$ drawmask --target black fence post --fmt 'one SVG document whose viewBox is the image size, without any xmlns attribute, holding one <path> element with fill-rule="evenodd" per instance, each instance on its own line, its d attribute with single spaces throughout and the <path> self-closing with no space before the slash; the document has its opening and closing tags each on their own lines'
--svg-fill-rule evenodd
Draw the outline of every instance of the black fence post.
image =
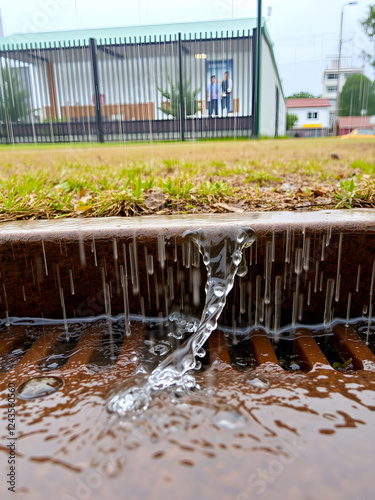
<svg viewBox="0 0 375 500">
<path fill-rule="evenodd" d="M 92 63 L 93 70 L 94 86 L 94 90 L 96 109 L 97 133 L 98 142 L 104 143 L 104 134 L 103 129 L 101 109 L 100 94 L 99 80 L 98 73 L 97 54 L 96 41 L 94 38 L 90 38 L 90 47 Z"/>
<path fill-rule="evenodd" d="M 251 112 L 252 116 L 252 137 L 255 138 L 257 137 L 257 111 L 258 113 L 257 104 L 257 90 L 256 92 L 257 86 L 257 29 L 254 27 L 252 37 L 252 66 L 253 70 L 252 75 L 252 108 Z"/>
<path fill-rule="evenodd" d="M 185 141 L 184 124 L 185 126 L 184 119 L 184 114 L 185 116 L 184 107 L 183 84 L 182 77 L 183 73 L 182 68 L 182 47 L 181 34 L 179 31 L 178 37 L 178 41 L 179 61 L 179 78 L 180 100 L 180 125 L 181 141 Z"/>
<path fill-rule="evenodd" d="M 260 110 L 261 102 L 260 104 L 261 86 L 261 72 L 262 66 L 261 62 L 262 34 L 262 0 L 258 0 L 257 11 L 257 84 L 256 86 L 257 98 L 256 133 L 258 138 L 260 134 Z"/>
</svg>

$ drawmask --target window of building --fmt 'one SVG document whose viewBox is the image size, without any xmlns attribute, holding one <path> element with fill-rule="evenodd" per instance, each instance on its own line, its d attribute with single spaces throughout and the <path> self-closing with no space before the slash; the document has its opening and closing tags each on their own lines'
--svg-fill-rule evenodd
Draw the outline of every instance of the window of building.
<svg viewBox="0 0 375 500">
<path fill-rule="evenodd" d="M 316 112 L 308 112 L 307 114 L 307 118 L 310 119 L 317 119 L 318 117 L 318 113 Z"/>
<path fill-rule="evenodd" d="M 338 78 L 338 74 L 336 73 L 328 73 L 327 75 L 327 79 L 330 80 L 337 80 Z"/>
<path fill-rule="evenodd" d="M 327 88 L 327 92 L 330 93 L 338 92 L 337 91 L 337 86 L 328 86 Z"/>
</svg>

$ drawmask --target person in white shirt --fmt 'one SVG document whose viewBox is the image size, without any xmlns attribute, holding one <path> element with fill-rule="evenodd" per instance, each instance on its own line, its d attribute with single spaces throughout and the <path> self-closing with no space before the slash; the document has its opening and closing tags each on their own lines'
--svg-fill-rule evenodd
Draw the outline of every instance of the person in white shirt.
<svg viewBox="0 0 375 500">
<path fill-rule="evenodd" d="M 222 103 L 222 110 L 223 114 L 225 109 L 227 113 L 233 112 L 232 111 L 232 101 L 231 96 L 233 88 L 233 83 L 231 78 L 230 80 L 230 75 L 228 70 L 224 74 L 224 79 L 222 82 L 222 92 L 221 96 L 222 100 L 221 105 Z"/>
</svg>

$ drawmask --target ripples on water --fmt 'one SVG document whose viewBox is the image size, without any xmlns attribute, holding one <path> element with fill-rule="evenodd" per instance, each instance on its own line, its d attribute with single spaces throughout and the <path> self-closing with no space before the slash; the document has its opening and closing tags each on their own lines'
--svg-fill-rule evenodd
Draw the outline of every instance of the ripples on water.
<svg viewBox="0 0 375 500">
<path fill-rule="evenodd" d="M 47 398 L 17 403 L 19 488 L 29 498 L 38 498 L 36 492 L 52 495 L 56 490 L 79 499 L 78 492 L 89 491 L 92 498 L 102 498 L 107 493 L 120 498 L 125 489 L 129 498 L 169 498 L 178 487 L 180 498 L 255 498 L 264 490 L 264 498 L 279 498 L 279 492 L 291 499 L 303 498 L 307 489 L 314 492 L 311 498 L 353 498 L 362 492 L 365 499 L 372 488 L 371 473 L 374 442 L 368 437 L 374 424 L 375 386 L 373 373 L 328 371 L 311 374 L 295 370 L 283 372 L 273 367 L 254 368 L 250 358 L 245 365 L 245 357 L 239 348 L 238 360 L 232 352 L 233 366 L 217 362 L 210 368 L 204 356 L 201 370 L 195 371 L 195 378 L 201 388 L 181 393 L 174 388 L 156 394 L 146 412 L 139 413 L 136 418 L 120 418 L 105 411 L 108 390 L 120 379 L 134 376 L 141 366 L 146 372 L 152 371 L 153 364 L 169 353 L 153 347 L 179 341 L 170 336 L 170 324 L 164 323 L 163 333 L 153 321 L 139 351 L 130 351 L 120 367 L 109 362 L 108 340 L 99 344 L 98 351 L 102 353 L 102 370 L 93 371 L 84 365 L 53 371 L 65 380 L 64 387 Z M 25 380 L 34 373 L 26 368 L 17 373 L 17 380 Z M 141 323 L 132 322 L 132 331 L 144 331 Z M 228 336 L 229 346 L 233 341 L 233 332 Z"/>
</svg>

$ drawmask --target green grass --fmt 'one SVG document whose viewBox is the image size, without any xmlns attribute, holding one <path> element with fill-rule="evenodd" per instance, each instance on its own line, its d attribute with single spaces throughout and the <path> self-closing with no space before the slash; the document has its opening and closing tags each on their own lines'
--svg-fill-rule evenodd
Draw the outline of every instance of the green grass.
<svg viewBox="0 0 375 500">
<path fill-rule="evenodd" d="M 91 216 L 124 215 L 185 212 L 194 213 L 222 211 L 232 206 L 242 210 L 275 210 L 318 207 L 324 198 L 324 208 L 348 208 L 361 206 L 372 207 L 375 199 L 375 142 L 370 140 L 342 141 L 335 138 L 313 139 L 251 141 L 245 140 L 201 141 L 195 143 L 113 144 L 72 144 L 0 146 L 0 221 L 16 219 Z M 334 151 L 342 158 L 336 161 L 331 155 Z"/>
</svg>

